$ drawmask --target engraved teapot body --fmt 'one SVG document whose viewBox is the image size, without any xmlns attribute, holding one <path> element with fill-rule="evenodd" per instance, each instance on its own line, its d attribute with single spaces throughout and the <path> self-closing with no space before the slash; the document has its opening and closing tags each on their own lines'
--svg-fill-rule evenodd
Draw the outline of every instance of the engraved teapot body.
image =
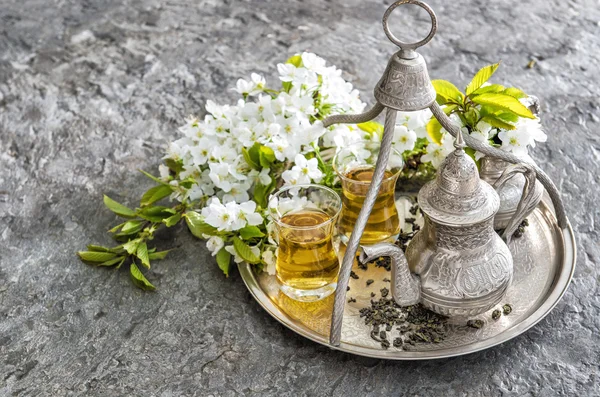
<svg viewBox="0 0 600 397">
<path fill-rule="evenodd" d="M 494 230 L 494 218 L 500 206 L 500 198 L 494 187 L 480 179 L 474 162 L 464 151 L 461 142 L 457 141 L 457 149 L 447 157 L 438 171 L 436 179 L 426 184 L 419 192 L 418 203 L 425 217 L 424 227 L 415 234 L 404 255 L 398 246 L 383 243 L 363 248 L 362 262 L 378 256 L 390 256 L 392 261 L 392 294 L 399 305 L 407 305 L 419 302 L 432 311 L 447 316 L 473 316 L 489 310 L 501 302 L 513 278 L 513 259 L 507 244 Z M 528 179 L 535 178 L 535 171 L 529 165 L 516 165 L 508 168 L 498 179 L 496 188 L 500 188 L 517 173 L 524 173 Z M 508 240 L 522 219 L 524 205 L 520 205 L 509 225 L 504 236 Z M 531 189 L 525 192 L 523 203 L 535 192 Z"/>
</svg>

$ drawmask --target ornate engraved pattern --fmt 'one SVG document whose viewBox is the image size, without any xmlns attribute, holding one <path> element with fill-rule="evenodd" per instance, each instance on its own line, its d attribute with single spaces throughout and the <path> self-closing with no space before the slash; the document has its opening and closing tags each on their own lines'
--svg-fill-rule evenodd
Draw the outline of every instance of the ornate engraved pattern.
<svg viewBox="0 0 600 397">
<path fill-rule="evenodd" d="M 442 225 L 435 225 L 437 246 L 446 249 L 473 249 L 484 245 L 488 243 L 495 233 L 491 226 L 491 218 L 490 220 L 468 226 L 462 226 L 458 227 Z"/>
<path fill-rule="evenodd" d="M 436 181 L 429 182 L 419 191 L 418 200 L 419 205 L 422 211 L 437 222 L 456 226 L 470 224 L 488 219 L 495 214 L 499 205 L 499 197 L 488 183 L 482 183 L 481 188 L 482 190 L 481 195 L 474 193 L 469 196 L 456 196 L 448 194 L 436 186 Z"/>
<path fill-rule="evenodd" d="M 424 59 L 419 55 L 415 58 L 410 60 L 402 59 L 396 54 L 390 60 L 384 73 L 374 91 L 374 95 L 378 102 L 388 107 L 403 111 L 410 111 L 423 109 L 428 107 L 432 104 L 436 97 L 436 93 L 434 88 L 430 81 Z"/>
<path fill-rule="evenodd" d="M 485 182 L 481 181 L 474 161 L 461 149 L 457 149 L 454 153 L 446 157 L 439 169 L 436 179 L 426 184 L 419 193 L 418 201 L 422 211 L 438 223 L 453 225 L 468 225 L 483 221 L 493 216 L 499 208 L 499 197 L 492 187 Z"/>
</svg>

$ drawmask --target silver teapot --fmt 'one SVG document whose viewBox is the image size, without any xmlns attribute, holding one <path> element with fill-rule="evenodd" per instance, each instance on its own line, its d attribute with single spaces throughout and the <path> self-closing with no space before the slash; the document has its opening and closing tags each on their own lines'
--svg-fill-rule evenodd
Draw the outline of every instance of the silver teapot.
<svg viewBox="0 0 600 397">
<path fill-rule="evenodd" d="M 498 187 L 497 192 L 500 198 L 500 207 L 494 219 L 494 228 L 497 230 L 503 230 L 507 228 L 511 219 L 513 218 L 524 195 L 532 188 L 534 192 L 527 203 L 522 203 L 529 209 L 522 214 L 523 218 L 527 217 L 535 208 L 542 199 L 544 189 L 541 183 L 535 179 L 535 175 L 527 174 L 514 174 L 509 178 L 503 175 L 505 170 L 512 165 L 507 162 L 495 157 L 486 156 L 481 159 L 479 175 L 485 181 L 495 186 L 502 185 Z"/>
<path fill-rule="evenodd" d="M 513 260 L 507 244 L 494 230 L 494 218 L 500 207 L 500 199 L 494 187 L 479 178 L 476 164 L 465 152 L 460 133 L 455 144 L 456 150 L 447 157 L 439 169 L 436 179 L 426 184 L 419 192 L 418 203 L 425 216 L 425 226 L 415 234 L 404 255 L 399 247 L 385 243 L 362 247 L 361 261 L 368 262 L 379 256 L 390 256 L 392 260 L 392 293 L 397 304 L 408 305 L 420 302 L 431 311 L 448 316 L 471 316 L 485 312 L 500 303 L 513 277 Z M 508 241 L 529 209 L 527 203 L 531 203 L 535 188 L 526 189 L 504 233 L 504 239 Z M 524 174 L 527 181 L 535 187 L 535 171 L 529 164 L 519 164 L 507 168 L 496 182 L 496 188 L 500 188 L 516 174 Z"/>
<path fill-rule="evenodd" d="M 531 196 L 531 201 L 523 204 L 529 208 L 529 212 L 522 214 L 523 218 L 527 216 L 532 212 L 542 199 L 544 188 L 540 182 L 528 175 L 513 174 L 513 177 L 504 179 L 503 183 L 496 190 L 500 198 L 500 207 L 494 219 L 494 227 L 497 231 L 506 229 L 517 210 L 517 208 L 523 196 L 533 187 L 536 193 Z M 486 156 L 481 158 L 479 174 L 482 179 L 492 185 L 496 185 L 506 169 L 512 164 L 497 157 Z M 531 95 L 522 100 L 523 102 L 536 117 L 539 117 L 541 108 L 539 99 Z M 535 166 L 535 163 L 531 157 L 527 155 L 522 160 Z"/>
</svg>

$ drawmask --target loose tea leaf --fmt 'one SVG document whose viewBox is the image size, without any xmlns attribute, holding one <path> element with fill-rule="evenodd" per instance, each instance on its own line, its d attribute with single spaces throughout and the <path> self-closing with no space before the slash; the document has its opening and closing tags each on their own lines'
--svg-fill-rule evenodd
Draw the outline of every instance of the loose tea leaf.
<svg viewBox="0 0 600 397">
<path fill-rule="evenodd" d="M 511 313 L 513 309 L 511 305 L 510 304 L 506 304 L 504 305 L 503 306 L 503 314 L 506 315 L 510 314 Z"/>
<path fill-rule="evenodd" d="M 474 320 L 468 320 L 467 322 L 467 326 L 472 328 L 479 329 L 483 327 L 484 326 L 484 322 L 482 320 L 476 319 Z"/>
<path fill-rule="evenodd" d="M 501 316 L 502 312 L 499 310 L 494 310 L 492 314 L 492 319 L 494 320 L 498 320 Z"/>
<path fill-rule="evenodd" d="M 365 320 L 365 324 L 372 327 L 370 335 L 372 339 L 380 343 L 382 348 L 386 349 L 391 345 L 389 340 L 393 338 L 391 332 L 394 326 L 398 325 L 397 329 L 401 336 L 394 339 L 394 347 L 402 347 L 404 344 L 413 345 L 417 343 L 440 343 L 444 338 L 447 332 L 447 318 L 439 315 L 426 309 L 421 305 L 402 307 L 398 306 L 393 299 L 381 297 L 378 301 L 371 300 L 371 306 L 360 309 L 359 313 Z M 396 342 L 397 339 L 403 342 Z"/>
</svg>

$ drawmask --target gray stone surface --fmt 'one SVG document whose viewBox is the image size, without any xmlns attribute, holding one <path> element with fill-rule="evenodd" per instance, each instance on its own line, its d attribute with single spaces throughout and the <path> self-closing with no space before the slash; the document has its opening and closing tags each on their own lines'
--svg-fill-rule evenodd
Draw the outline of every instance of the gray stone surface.
<svg viewBox="0 0 600 397">
<path fill-rule="evenodd" d="M 95 269 L 81 264 L 73 253 L 90 242 L 109 243 L 106 230 L 116 219 L 101 205 L 102 192 L 132 204 L 150 184 L 135 169 L 155 170 L 166 141 L 175 137 L 179 119 L 191 113 L 201 114 L 206 98 L 229 102 L 234 94 L 226 89 L 254 70 L 274 77 L 275 63 L 300 50 L 314 51 L 345 70 L 347 76 L 371 102 L 371 91 L 394 48 L 384 37 L 379 22 L 388 1 L 342 0 L 269 1 L 103 0 L 93 1 L 1 0 L 0 13 L 0 395 L 37 396 L 68 396 L 72 395 L 219 396 L 256 395 L 279 396 L 413 395 L 426 396 L 591 396 L 600 395 L 600 269 L 598 186 L 600 176 L 599 101 L 600 14 L 597 1 L 430 1 L 439 16 L 439 34 L 424 51 L 433 78 L 447 78 L 463 86 L 478 67 L 502 59 L 496 80 L 517 85 L 541 98 L 549 142 L 536 149 L 534 156 L 561 188 L 578 243 L 579 258 L 573 283 L 555 310 L 534 329 L 496 348 L 459 358 L 425 362 L 387 362 L 335 352 L 299 337 L 276 322 L 254 302 L 236 271 L 226 280 L 201 244 L 183 229 L 159 237 L 160 247 L 179 247 L 168 259 L 155 265 L 149 277 L 160 286 L 156 293 L 145 293 L 132 287 L 126 270 Z M 531 59 L 538 61 L 532 69 L 525 68 Z"/>
</svg>

